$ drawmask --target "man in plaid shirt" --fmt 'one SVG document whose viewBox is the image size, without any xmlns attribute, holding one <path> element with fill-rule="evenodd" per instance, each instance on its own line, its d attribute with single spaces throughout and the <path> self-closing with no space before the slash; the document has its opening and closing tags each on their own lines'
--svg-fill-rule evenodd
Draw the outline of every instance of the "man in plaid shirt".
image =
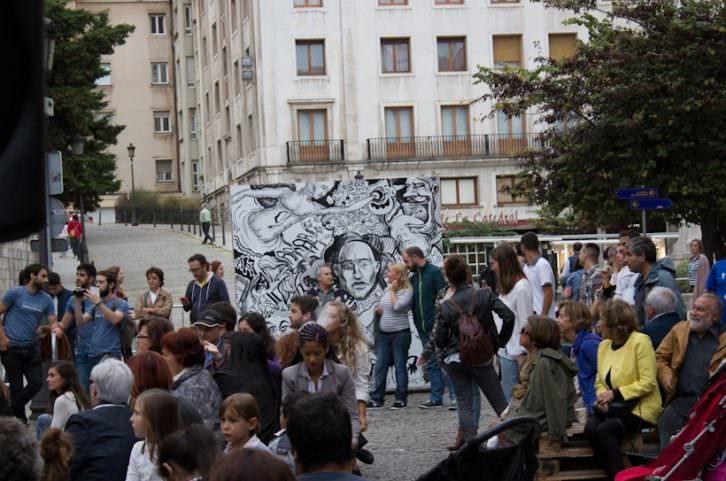
<svg viewBox="0 0 726 481">
<path fill-rule="evenodd" d="M 600 250 L 597 244 L 591 243 L 586 243 L 581 251 L 579 260 L 583 267 L 584 271 L 580 285 L 579 301 L 591 307 L 591 311 L 594 311 L 597 301 L 601 300 L 603 293 L 602 288 L 603 278 L 601 270 L 598 263 Z"/>
</svg>

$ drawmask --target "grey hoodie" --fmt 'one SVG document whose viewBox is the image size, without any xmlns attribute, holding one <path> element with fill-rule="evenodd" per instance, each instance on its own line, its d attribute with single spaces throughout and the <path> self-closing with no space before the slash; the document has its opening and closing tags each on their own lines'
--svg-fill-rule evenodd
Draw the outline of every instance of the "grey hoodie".
<svg viewBox="0 0 726 481">
<path fill-rule="evenodd" d="M 639 324 L 641 328 L 645 325 L 647 319 L 645 312 L 645 300 L 647 296 L 654 287 L 659 286 L 665 287 L 674 292 L 677 300 L 676 312 L 681 320 L 686 320 L 686 308 L 675 279 L 675 266 L 671 258 L 664 257 L 653 264 L 647 278 L 644 280 L 642 275 L 639 274 L 635 284 L 635 308 L 638 316 Z"/>
</svg>

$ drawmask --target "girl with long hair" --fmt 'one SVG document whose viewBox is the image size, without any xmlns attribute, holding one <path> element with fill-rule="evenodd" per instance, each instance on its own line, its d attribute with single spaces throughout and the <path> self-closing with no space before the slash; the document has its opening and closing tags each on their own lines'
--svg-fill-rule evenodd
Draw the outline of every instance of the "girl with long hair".
<svg viewBox="0 0 726 481">
<path fill-rule="evenodd" d="M 135 435 L 143 440 L 135 443 L 130 454 L 126 481 L 162 481 L 156 466 L 156 458 L 159 447 L 165 437 L 181 429 L 182 425 L 178 402 L 175 396 L 169 392 L 159 389 L 152 389 L 141 393 L 134 404 L 133 413 L 130 420 Z"/>
<path fill-rule="evenodd" d="M 39 440 L 47 428 L 58 428 L 63 430 L 70 416 L 90 407 L 90 403 L 81 385 L 75 365 L 71 361 L 61 360 L 52 364 L 48 370 L 47 381 L 49 393 L 49 410 L 47 414 L 42 414 L 37 418 L 36 431 Z"/>
<path fill-rule="evenodd" d="M 282 398 L 283 402 L 290 393 L 297 392 L 330 392 L 335 393 L 346 407 L 350 415 L 352 427 L 352 442 L 357 442 L 360 426 L 355 389 L 350 369 L 344 365 L 336 363 L 332 358 L 331 348 L 327 332 L 323 326 L 314 322 L 307 322 L 301 328 L 299 332 L 300 353 L 303 361 L 283 369 Z"/>
<path fill-rule="evenodd" d="M 526 357 L 526 351 L 520 344 L 520 334 L 528 318 L 533 312 L 533 298 L 531 286 L 522 269 L 513 246 L 507 243 L 498 246 L 492 251 L 490 264 L 492 269 L 497 275 L 497 288 L 500 299 L 515 315 L 515 323 L 512 335 L 506 345 L 498 350 L 500 366 L 502 390 L 507 401 L 511 399 L 513 387 L 519 382 L 519 370 Z M 494 319 L 498 326 L 501 326 L 501 318 L 494 312 Z"/>
<path fill-rule="evenodd" d="M 317 322 L 325 327 L 331 344 L 335 349 L 335 354 L 338 361 L 349 368 L 353 378 L 357 403 L 361 426 L 361 432 L 366 430 L 367 426 L 366 404 L 369 397 L 369 383 L 370 363 L 368 343 L 362 331 L 358 317 L 349 306 L 338 300 L 329 301 L 324 307 L 321 318 Z"/>
</svg>

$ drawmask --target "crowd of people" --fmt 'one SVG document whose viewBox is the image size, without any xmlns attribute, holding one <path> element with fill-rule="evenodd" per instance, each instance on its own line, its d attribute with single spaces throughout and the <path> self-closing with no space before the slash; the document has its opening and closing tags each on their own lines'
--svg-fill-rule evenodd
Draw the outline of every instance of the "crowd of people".
<svg viewBox="0 0 726 481">
<path fill-rule="evenodd" d="M 192 278 L 181 300 L 192 326 L 175 329 L 171 321 L 172 295 L 164 289 L 164 271 L 152 266 L 146 272 L 148 289 L 138 295 L 132 308 L 123 287 L 123 272 L 118 266 L 98 271 L 92 263 L 77 266 L 74 291 L 63 288 L 59 276 L 40 264 L 28 265 L 19 275 L 19 286 L 8 290 L 0 303 L 0 354 L 11 389 L 0 392 L 0 413 L 12 417 L 0 418 L 0 438 L 11 439 L 0 452 L 0 472 L 19 473 L 2 479 L 85 480 L 290 480 L 361 480 L 358 462 L 373 463 L 373 454 L 366 449 L 367 410 L 385 407 L 389 372 L 393 367 L 395 386 L 391 410 L 408 408 L 408 358 L 414 329 L 424 348 L 418 361 L 431 385 L 430 396 L 419 409 L 442 408 L 445 391 L 449 389 L 449 408 L 457 411 L 456 437 L 449 448 L 455 451 L 478 434 L 482 392 L 499 420 L 527 415 L 537 419 L 552 449 L 559 449 L 580 407 L 586 434 L 598 462 L 611 478 L 623 468 L 622 441 L 646 428 L 657 428 L 663 447 L 687 423 L 689 411 L 711 375 L 726 358 L 726 325 L 723 320 L 724 267 L 718 262 L 709 275 L 696 246 L 689 267 L 696 296 L 688 316 L 668 258 L 658 260 L 652 239 L 625 231 L 616 246 L 607 250 L 603 267 L 597 243 L 578 244 L 559 275 L 564 299 L 558 304 L 555 272 L 541 253 L 537 235 L 528 231 L 517 244 L 502 243 L 491 252 L 489 271 L 476 285 L 466 258 L 447 255 L 442 269 L 429 262 L 421 248 L 412 245 L 401 253 L 401 261 L 386 266 L 386 287 L 375 309 L 372 343 L 367 337 L 356 312 L 347 304 L 328 263 L 318 267 L 317 286 L 289 301 L 290 332 L 275 340 L 263 315 L 255 312 L 236 313 L 222 278 L 222 267 L 195 253 L 187 261 Z M 25 430 L 27 405 L 42 386 L 42 362 L 52 341 L 59 359 L 47 369 L 48 412 L 37 417 L 35 435 Z M 494 444 L 516 443 L 523 435 L 514 430 L 494 439 Z"/>
</svg>

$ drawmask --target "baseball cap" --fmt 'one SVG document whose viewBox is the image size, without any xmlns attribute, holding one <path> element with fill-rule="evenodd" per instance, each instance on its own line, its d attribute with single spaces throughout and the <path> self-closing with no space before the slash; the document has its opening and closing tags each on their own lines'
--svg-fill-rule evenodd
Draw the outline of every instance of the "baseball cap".
<svg viewBox="0 0 726 481">
<path fill-rule="evenodd" d="M 216 327 L 220 325 L 224 325 L 224 323 L 221 319 L 216 311 L 209 309 L 203 311 L 199 318 L 191 325 L 193 326 Z"/>
</svg>

